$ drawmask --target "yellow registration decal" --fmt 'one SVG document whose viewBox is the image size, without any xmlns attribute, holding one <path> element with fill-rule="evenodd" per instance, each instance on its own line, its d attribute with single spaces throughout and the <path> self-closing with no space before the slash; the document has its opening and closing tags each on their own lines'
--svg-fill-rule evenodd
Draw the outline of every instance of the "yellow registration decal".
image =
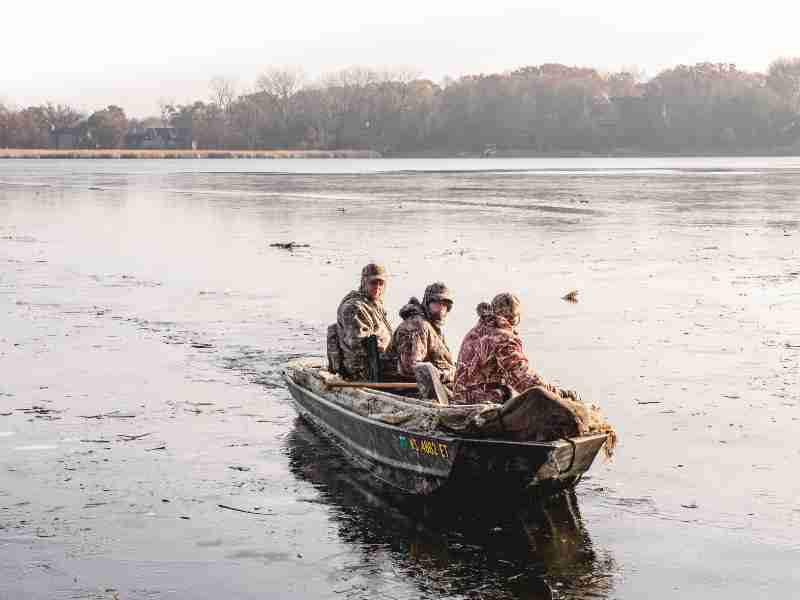
<svg viewBox="0 0 800 600">
<path fill-rule="evenodd" d="M 401 449 L 409 449 L 418 453 L 448 459 L 449 457 L 447 445 L 430 440 L 412 437 L 400 436 L 399 440 Z"/>
</svg>

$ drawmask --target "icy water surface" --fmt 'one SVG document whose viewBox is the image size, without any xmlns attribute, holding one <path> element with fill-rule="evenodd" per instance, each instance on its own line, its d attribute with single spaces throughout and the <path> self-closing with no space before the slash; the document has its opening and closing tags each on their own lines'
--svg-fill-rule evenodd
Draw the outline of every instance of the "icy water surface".
<svg viewBox="0 0 800 600">
<path fill-rule="evenodd" d="M 582 598 L 790 598 L 797 594 L 800 553 L 800 445 L 800 158 L 696 159 L 205 161 L 0 161 L 0 598 Z M 515 291 L 524 302 L 522 333 L 531 361 L 543 376 L 601 405 L 620 433 L 615 460 L 596 464 L 575 491 L 545 505 L 498 512 L 499 499 L 482 498 L 482 519 L 463 517 L 454 507 L 419 504 L 376 488 L 295 417 L 280 379 L 280 367 L 293 357 L 320 355 L 324 330 L 365 261 L 383 261 L 392 274 L 385 301 L 396 325 L 399 307 L 433 280 L 444 279 L 458 298 L 446 328 L 454 350 L 475 319 L 475 305 L 502 290 Z M 289 241 L 309 245 L 291 252 L 269 245 Z M 560 300 L 572 288 L 579 290 L 577 305 Z"/>
</svg>

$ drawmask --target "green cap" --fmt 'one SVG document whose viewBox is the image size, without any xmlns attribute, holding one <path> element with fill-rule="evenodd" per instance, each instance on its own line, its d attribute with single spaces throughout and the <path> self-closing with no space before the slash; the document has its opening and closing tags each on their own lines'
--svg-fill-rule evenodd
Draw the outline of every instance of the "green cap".
<svg viewBox="0 0 800 600">
<path fill-rule="evenodd" d="M 361 277 L 369 281 L 379 279 L 385 281 L 388 279 L 388 274 L 385 268 L 381 265 L 371 263 L 362 268 Z"/>
</svg>

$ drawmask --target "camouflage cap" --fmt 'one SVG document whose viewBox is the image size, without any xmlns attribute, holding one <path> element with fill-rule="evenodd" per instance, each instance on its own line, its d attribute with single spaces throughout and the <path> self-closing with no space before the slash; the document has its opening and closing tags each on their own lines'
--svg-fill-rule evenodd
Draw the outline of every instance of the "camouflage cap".
<svg viewBox="0 0 800 600">
<path fill-rule="evenodd" d="M 452 307 L 454 302 L 453 297 L 448 287 L 442 282 L 435 282 L 426 287 L 426 289 L 423 297 L 423 305 L 427 307 L 428 304 L 432 302 L 442 302 L 447 303 Z"/>
<path fill-rule="evenodd" d="M 519 316 L 521 312 L 521 302 L 517 296 L 508 292 L 497 294 L 493 299 L 491 305 L 494 313 L 512 319 Z"/>
<path fill-rule="evenodd" d="M 362 279 L 369 281 L 377 279 L 385 281 L 388 279 L 388 274 L 384 266 L 373 263 L 370 263 L 363 267 L 361 274 Z"/>
</svg>

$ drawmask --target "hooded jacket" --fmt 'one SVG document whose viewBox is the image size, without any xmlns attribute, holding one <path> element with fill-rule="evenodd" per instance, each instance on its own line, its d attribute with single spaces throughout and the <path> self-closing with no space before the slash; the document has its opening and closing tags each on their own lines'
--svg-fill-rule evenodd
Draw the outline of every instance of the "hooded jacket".
<svg viewBox="0 0 800 600">
<path fill-rule="evenodd" d="M 392 337 L 392 330 L 382 300 L 372 301 L 366 291 L 366 277 L 362 277 L 359 289 L 349 292 L 341 301 L 337 311 L 337 322 L 336 326 L 343 368 L 346 376 L 356 380 L 365 380 L 368 376 L 368 361 L 365 341 L 368 336 L 376 335 L 379 353 L 389 353 Z"/>
<path fill-rule="evenodd" d="M 420 362 L 430 362 L 439 370 L 443 383 L 452 383 L 455 372 L 455 368 L 452 355 L 448 347 L 441 328 L 441 322 L 431 320 L 426 308 L 416 297 L 412 297 L 409 301 L 400 311 L 400 315 L 403 320 L 394 333 L 392 346 L 398 357 L 397 365 L 399 374 L 403 377 L 415 379 L 414 366 Z"/>
<path fill-rule="evenodd" d="M 467 334 L 460 349 L 454 381 L 454 404 L 503 403 L 507 398 L 507 390 L 520 393 L 534 386 L 543 386 L 551 390 L 555 390 L 533 371 L 522 347 L 522 341 L 515 331 L 512 323 L 504 314 L 494 312 L 489 304 L 483 303 L 478 306 L 479 321 Z"/>
</svg>

